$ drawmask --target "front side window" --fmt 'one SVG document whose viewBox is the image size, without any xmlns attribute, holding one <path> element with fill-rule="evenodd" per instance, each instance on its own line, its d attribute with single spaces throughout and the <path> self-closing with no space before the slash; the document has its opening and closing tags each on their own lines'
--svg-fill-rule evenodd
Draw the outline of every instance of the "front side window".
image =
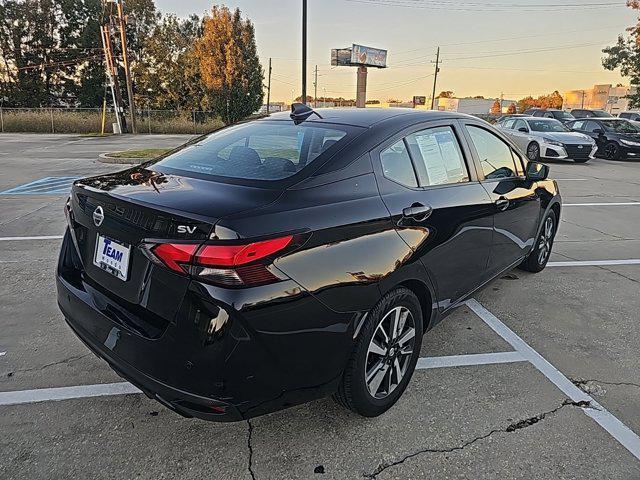
<svg viewBox="0 0 640 480">
<path fill-rule="evenodd" d="M 466 165 L 457 139 L 451 127 L 436 127 L 411 134 L 405 139 L 415 163 L 421 186 L 430 186 L 468 182 L 469 177 Z"/>
<path fill-rule="evenodd" d="M 484 175 L 486 179 L 497 179 L 513 177 L 517 176 L 514 160 L 511 148 L 504 142 L 494 134 L 482 128 L 468 124 L 467 128 L 479 157 Z"/>
<path fill-rule="evenodd" d="M 417 180 L 410 157 L 403 139 L 390 147 L 382 151 L 380 155 L 384 176 L 389 179 L 396 182 L 409 187 L 418 187 Z"/>
<path fill-rule="evenodd" d="M 516 123 L 514 128 L 519 131 L 524 131 L 528 132 L 529 130 L 526 123 L 522 120 L 518 120 Z M 523 129 L 525 130 L 520 130 Z"/>
<path fill-rule="evenodd" d="M 203 177 L 213 176 L 252 180 L 280 180 L 294 175 L 337 144 L 345 143 L 359 132 L 360 128 L 330 124 L 302 124 L 296 125 L 292 122 L 269 121 L 258 121 L 233 126 L 213 133 L 189 145 L 153 164 L 153 168 L 162 171 L 166 168 L 168 173 L 175 173 L 188 176 L 192 174 Z"/>
<path fill-rule="evenodd" d="M 584 128 L 586 132 L 596 133 L 597 130 L 601 130 L 602 129 L 599 124 L 593 121 L 588 121 L 585 126 Z"/>
</svg>

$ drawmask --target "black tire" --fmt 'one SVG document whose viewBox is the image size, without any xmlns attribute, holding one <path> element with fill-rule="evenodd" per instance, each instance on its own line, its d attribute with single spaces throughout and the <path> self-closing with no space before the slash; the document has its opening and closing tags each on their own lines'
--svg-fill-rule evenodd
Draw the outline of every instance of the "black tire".
<svg viewBox="0 0 640 480">
<path fill-rule="evenodd" d="M 536 273 L 541 271 L 545 268 L 551 254 L 553 243 L 558 226 L 557 221 L 557 217 L 554 211 L 550 210 L 543 220 L 541 229 L 536 241 L 535 246 L 528 256 L 519 266 L 520 269 L 527 271 Z M 550 234 L 549 232 L 548 223 L 551 222 Z"/>
<path fill-rule="evenodd" d="M 615 142 L 609 142 L 604 146 L 603 151 L 603 157 L 608 160 L 620 160 L 620 146 Z"/>
<path fill-rule="evenodd" d="M 532 142 L 527 146 L 527 150 L 526 152 L 527 158 L 531 161 L 539 161 L 540 159 L 540 147 L 538 143 L 536 142 Z"/>
<path fill-rule="evenodd" d="M 410 380 L 419 357 L 422 338 L 423 322 L 420 304 L 413 292 L 406 288 L 399 287 L 386 294 L 369 313 L 359 335 L 337 391 L 334 395 L 334 399 L 343 406 L 365 417 L 379 416 L 395 404 L 402 394 Z M 410 326 L 412 320 L 414 331 L 413 338 L 408 340 L 401 346 L 392 340 L 388 346 L 382 346 L 387 352 L 385 357 L 370 350 L 375 335 L 377 339 L 380 334 L 379 327 L 383 330 L 388 323 L 396 318 L 395 311 L 409 312 L 404 323 L 405 327 Z M 385 372 L 377 388 L 381 388 L 379 397 L 374 397 L 370 392 L 371 385 L 385 367 Z M 377 372 L 368 384 L 366 380 L 367 372 Z M 409 330 L 401 330 L 399 337 L 410 334 Z M 399 383 L 397 371 L 403 371 Z M 384 388 L 385 381 L 388 385 L 386 396 Z M 411 354 L 401 353 L 408 351 L 410 345 Z M 396 386 L 391 385 L 395 376 Z M 398 366 L 400 370 L 396 370 L 396 361 Z M 376 370 L 379 365 L 383 366 Z"/>
</svg>

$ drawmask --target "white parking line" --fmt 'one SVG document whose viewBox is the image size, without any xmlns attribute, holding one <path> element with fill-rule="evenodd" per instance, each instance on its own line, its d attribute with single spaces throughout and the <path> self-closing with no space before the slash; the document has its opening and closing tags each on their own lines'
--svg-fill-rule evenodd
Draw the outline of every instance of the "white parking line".
<svg viewBox="0 0 640 480">
<path fill-rule="evenodd" d="M 418 369 L 427 369 L 449 367 L 483 365 L 509 363 L 528 361 L 518 351 L 511 352 L 503 352 L 483 354 L 459 355 L 455 356 L 429 357 L 419 358 L 416 367 Z"/>
<path fill-rule="evenodd" d="M 628 259 L 624 260 L 605 260 L 583 261 L 566 261 L 548 262 L 547 265 L 549 267 L 567 267 L 590 266 L 604 266 L 627 265 L 635 265 L 640 264 L 640 259 Z"/>
<path fill-rule="evenodd" d="M 481 318 L 488 326 L 513 347 L 515 351 L 486 354 L 464 355 L 444 357 L 429 357 L 419 359 L 417 368 L 422 369 L 456 366 L 465 366 L 528 361 L 550 381 L 574 402 L 585 401 L 591 406 L 582 408 L 583 412 L 595 421 L 640 461 L 640 437 L 602 406 L 592 397 L 577 387 L 564 375 L 495 316 L 474 299 L 465 302 L 473 312 Z M 139 389 L 126 382 L 116 383 L 4 392 L 0 392 L 0 406 L 103 396 L 133 394 L 141 393 Z"/>
<path fill-rule="evenodd" d="M 606 202 L 604 203 L 563 203 L 563 207 L 576 207 L 597 206 L 640 206 L 640 202 Z"/>
<path fill-rule="evenodd" d="M 62 235 L 52 235 L 50 236 L 26 236 L 4 237 L 0 237 L 0 241 L 18 241 L 39 240 L 55 240 L 64 238 Z"/>
<path fill-rule="evenodd" d="M 138 389 L 126 381 L 121 383 L 87 385 L 67 387 L 38 389 L 8 392 L 0 392 L 0 406 L 7 405 L 28 404 L 32 403 L 104 396 L 142 393 Z M 420 358 L 416 368 L 425 369 L 459 366 L 466 366 L 527 361 L 519 352 L 501 352 L 499 353 Z"/>
<path fill-rule="evenodd" d="M 585 401 L 590 402 L 590 407 L 582 408 L 583 412 L 594 420 L 640 461 L 640 437 L 636 434 L 617 418 L 609 412 L 592 397 L 580 389 L 543 357 L 483 306 L 473 298 L 465 303 L 492 329 L 506 341 L 518 352 L 532 364 L 574 402 Z"/>
<path fill-rule="evenodd" d="M 66 387 L 50 388 L 4 392 L 0 392 L 0 406 L 5 405 L 12 405 L 50 401 L 56 401 L 81 398 L 142 393 L 141 391 L 128 382 L 105 384 Z"/>
</svg>

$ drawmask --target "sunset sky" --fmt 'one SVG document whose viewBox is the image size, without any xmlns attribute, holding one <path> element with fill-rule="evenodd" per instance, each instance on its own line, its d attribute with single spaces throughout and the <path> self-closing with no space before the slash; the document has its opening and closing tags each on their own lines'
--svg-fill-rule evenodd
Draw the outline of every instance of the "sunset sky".
<svg viewBox="0 0 640 480">
<path fill-rule="evenodd" d="M 615 42 L 618 34 L 635 22 L 636 14 L 624 5 L 624 1 L 604 0 L 468 0 L 308 0 L 308 93 L 313 94 L 313 68 L 319 65 L 318 98 L 325 88 L 327 96 L 355 97 L 355 69 L 347 67 L 331 68 L 329 50 L 357 43 L 387 49 L 389 67 L 385 70 L 369 69 L 368 99 L 410 98 L 414 95 L 430 96 L 436 47 L 440 45 L 443 62 L 436 91 L 453 90 L 457 96 L 478 95 L 496 97 L 503 93 L 506 99 L 518 99 L 524 96 L 591 87 L 596 83 L 629 83 L 616 72 L 607 72 L 601 67 L 602 48 Z M 288 101 L 300 94 L 301 23 L 301 0 L 242 0 L 225 2 L 231 8 L 238 7 L 255 25 L 259 55 L 265 71 L 269 57 L 273 57 L 272 100 Z M 212 6 L 212 0 L 155 0 L 159 10 L 183 16 L 193 13 L 201 15 Z"/>
</svg>

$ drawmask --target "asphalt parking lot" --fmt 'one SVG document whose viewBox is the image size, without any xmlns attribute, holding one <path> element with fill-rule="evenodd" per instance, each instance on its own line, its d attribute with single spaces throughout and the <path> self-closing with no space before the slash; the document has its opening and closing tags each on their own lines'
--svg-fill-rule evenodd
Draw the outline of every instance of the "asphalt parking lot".
<svg viewBox="0 0 640 480">
<path fill-rule="evenodd" d="M 83 346 L 64 323 L 55 301 L 54 267 L 64 227 L 65 186 L 75 178 L 124 168 L 97 162 L 98 153 L 130 148 L 174 146 L 188 140 L 188 136 L 90 137 L 54 135 L 0 134 L 0 451 L 0 478 L 189 478 L 274 479 L 331 478 L 527 479 L 640 478 L 640 163 L 593 160 L 586 164 L 551 162 L 551 175 L 558 180 L 565 204 L 550 266 L 537 276 L 517 270 L 494 282 L 425 337 L 421 360 L 407 392 L 393 409 L 375 420 L 357 417 L 326 399 L 236 424 L 217 424 L 182 418 L 135 391 Z"/>
</svg>

